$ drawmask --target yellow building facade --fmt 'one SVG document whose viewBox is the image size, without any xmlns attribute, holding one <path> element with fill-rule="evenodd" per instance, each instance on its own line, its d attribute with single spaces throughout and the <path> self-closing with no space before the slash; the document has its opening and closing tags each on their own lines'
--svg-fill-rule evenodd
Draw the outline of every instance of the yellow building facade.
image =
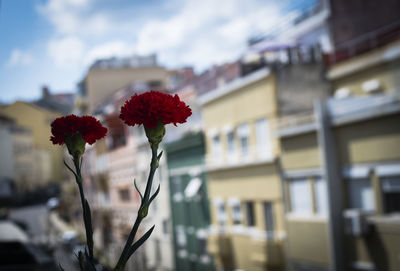
<svg viewBox="0 0 400 271">
<path fill-rule="evenodd" d="M 210 234 L 208 240 L 208 250 L 214 257 L 217 270 L 282 270 L 283 262 L 283 239 L 285 235 L 283 221 L 283 209 L 278 169 L 276 159 L 279 152 L 277 141 L 272 135 L 273 124 L 277 116 L 275 79 L 268 69 L 262 69 L 228 83 L 200 97 L 203 108 L 203 118 L 206 136 L 206 156 L 208 191 L 210 200 L 211 220 Z"/>
<path fill-rule="evenodd" d="M 395 42 L 341 62 L 329 68 L 328 75 L 334 90 L 333 97 L 317 104 L 306 123 L 302 115 L 293 115 L 290 121 L 286 118 L 285 125 L 280 125 L 277 133 L 280 140 L 286 227 L 287 225 L 287 246 L 286 255 L 288 270 L 384 270 L 391 271 L 400 270 L 399 250 L 400 230 L 400 222 L 398 214 L 400 210 L 400 121 L 399 77 L 400 67 L 399 42 Z"/>
<path fill-rule="evenodd" d="M 63 148 L 54 146 L 50 140 L 51 132 L 50 123 L 56 118 L 60 116 L 60 114 L 56 112 L 47 110 L 26 102 L 20 102 L 18 101 L 12 104 L 3 106 L 0 107 L 1 113 L 15 120 L 17 125 L 29 130 L 33 139 L 33 147 L 37 156 L 35 159 L 35 163 L 44 163 L 41 165 L 37 165 L 34 167 L 42 172 L 36 176 L 41 176 L 42 180 L 37 180 L 38 184 L 47 184 L 45 183 L 60 181 L 63 176 Z"/>
<path fill-rule="evenodd" d="M 127 87 L 133 83 L 138 83 L 149 84 L 154 89 L 161 89 L 165 87 L 167 82 L 168 73 L 165 68 L 158 66 L 150 66 L 146 67 L 127 67 L 105 68 L 91 68 L 84 79 L 81 83 L 81 87 L 85 88 L 84 92 L 86 92 L 85 97 L 89 112 L 93 112 L 93 110 L 119 89 Z"/>
</svg>

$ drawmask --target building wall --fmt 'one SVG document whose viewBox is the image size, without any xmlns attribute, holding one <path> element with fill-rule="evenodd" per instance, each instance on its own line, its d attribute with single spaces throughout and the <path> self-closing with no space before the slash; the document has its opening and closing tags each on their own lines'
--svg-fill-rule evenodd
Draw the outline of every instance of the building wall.
<svg viewBox="0 0 400 271">
<path fill-rule="evenodd" d="M 14 129 L 12 133 L 13 137 L 13 144 L 12 144 L 15 160 L 14 162 L 16 174 L 15 179 L 16 185 L 18 192 L 28 191 L 35 188 L 33 186 L 39 182 L 44 180 L 44 178 L 39 179 L 37 175 L 38 173 L 35 169 L 36 162 L 34 153 L 35 153 L 32 136 L 30 132 L 26 130 Z"/>
<path fill-rule="evenodd" d="M 381 84 L 377 92 L 394 93 L 399 95 L 398 87 L 400 83 L 399 79 L 400 71 L 400 61 L 398 53 L 397 53 L 400 47 L 400 42 L 398 41 L 376 49 L 340 62 L 330 67 L 327 74 L 331 81 L 333 91 L 343 88 L 348 88 L 351 95 L 365 95 L 370 94 L 363 90 L 363 84 L 371 80 L 376 80 Z"/>
<path fill-rule="evenodd" d="M 321 166 L 321 161 L 320 152 L 318 144 L 317 136 L 315 132 L 312 132 L 304 134 L 281 138 L 281 158 L 283 166 L 286 169 L 295 170 L 293 169 L 315 168 Z M 305 156 L 308 159 L 304 159 Z"/>
<path fill-rule="evenodd" d="M 398 11 L 400 8 L 400 3 L 397 1 L 385 1 L 384 6 L 379 2 L 371 0 L 361 1 L 353 0 L 349 1 L 345 0 L 337 0 L 333 1 L 329 1 L 331 10 L 330 25 L 331 31 L 335 45 L 339 45 L 343 43 L 361 36 L 367 33 L 389 25 L 395 23 L 399 23 Z M 372 21 L 371 18 L 375 18 Z"/>
<path fill-rule="evenodd" d="M 292 261 L 306 261 L 311 263 L 314 265 L 324 267 L 328 266 L 330 262 L 329 248 L 330 249 L 328 234 L 328 227 L 326 219 L 319 219 L 306 218 L 302 219 L 288 219 L 287 224 L 287 232 L 288 240 L 287 244 L 288 248 L 287 251 L 288 255 Z"/>
<path fill-rule="evenodd" d="M 51 174 L 50 179 L 45 180 L 45 182 L 54 181 L 60 181 L 63 176 L 63 147 L 53 145 L 50 140 L 51 132 L 50 123 L 56 118 L 60 116 L 58 113 L 46 110 L 24 102 L 16 102 L 13 104 L 0 107 L 0 112 L 14 119 L 15 119 L 17 125 L 28 129 L 32 131 L 33 140 L 35 148 L 37 148 L 45 151 L 49 153 L 51 164 Z M 46 163 L 49 161 L 41 160 Z M 46 168 L 47 164 L 42 166 Z"/>
<path fill-rule="evenodd" d="M 399 251 L 395 244 L 399 238 L 399 229 L 400 221 L 391 213 L 385 210 L 383 183 L 386 177 L 398 178 L 400 173 L 387 173 L 392 175 L 381 175 L 386 174 L 379 171 L 379 167 L 388 165 L 400 172 L 400 128 L 398 124 L 400 120 L 400 116 L 398 112 L 371 118 L 367 118 L 346 124 L 338 125 L 333 128 L 334 143 L 338 160 L 344 198 L 344 207 L 343 212 L 348 209 L 360 208 L 353 205 L 354 197 L 351 193 L 349 182 L 353 180 L 363 180 L 368 181 L 371 194 L 368 206 L 373 206 L 368 219 L 370 227 L 369 233 L 356 236 L 346 233 L 344 237 L 344 251 L 346 265 L 363 264 L 375 266 L 376 270 L 396 270 L 400 267 L 400 263 L 398 259 Z M 315 131 L 281 138 L 282 157 L 284 173 L 287 179 L 285 183 L 286 189 L 288 211 L 286 215 L 288 245 L 287 256 L 292 266 L 311 266 L 317 270 L 326 270 L 330 263 L 329 251 L 331 246 L 328 236 L 327 225 L 328 220 L 315 216 L 298 216 L 291 214 L 291 197 L 288 183 L 291 178 L 308 178 L 311 183 L 309 190 L 313 188 L 314 175 L 319 176 L 322 172 L 319 154 L 321 150 L 316 139 Z M 314 197 L 313 204 L 315 210 L 315 196 L 312 191 L 310 195 Z M 310 145 L 312 145 L 314 151 L 309 153 Z"/>
<path fill-rule="evenodd" d="M 136 68 L 126 68 L 104 69 L 98 69 L 96 68 L 90 69 L 85 80 L 85 85 L 87 93 L 89 108 L 89 112 L 93 112 L 94 108 L 104 101 L 104 99 L 111 95 L 117 90 L 126 87 L 134 82 L 147 83 L 154 81 L 160 81 L 161 85 L 158 87 L 163 87 L 166 85 L 167 75 L 167 71 L 161 67 L 138 67 Z"/>
<path fill-rule="evenodd" d="M 301 60 L 296 60 L 300 62 L 300 63 L 290 63 L 286 65 L 277 66 L 274 70 L 277 79 L 277 91 L 279 107 L 279 117 L 306 111 L 312 111 L 314 103 L 314 101 L 326 98 L 329 94 L 331 86 L 325 77 L 325 74 L 323 73 L 324 67 L 320 60 L 309 61 L 301 64 Z M 301 56 L 301 52 L 300 48 L 296 53 Z"/>
<path fill-rule="evenodd" d="M 0 177 L 3 178 L 7 178 L 14 179 L 16 175 L 15 169 L 14 166 L 14 154 L 13 149 L 11 128 L 9 124 L 4 124 L 0 123 L 0 153 L 1 151 L 0 160 L 0 173 L 1 173 Z"/>
<path fill-rule="evenodd" d="M 352 164 L 373 163 L 399 161 L 400 159 L 400 125 L 395 125 L 400 122 L 400 114 L 393 115 L 364 121 L 342 126 L 335 128 L 335 135 L 336 143 L 338 147 L 340 163 L 344 166 Z"/>
<path fill-rule="evenodd" d="M 236 124 L 253 120 L 263 116 L 275 117 L 277 112 L 275 86 L 275 80 L 272 75 L 246 86 L 239 90 L 233 92 L 228 95 L 216 99 L 206 105 L 203 111 L 203 115 L 207 130 L 215 128 L 220 128 L 224 125 L 229 124 Z"/>
<path fill-rule="evenodd" d="M 278 170 L 273 158 L 279 154 L 279 147 L 273 135 L 269 139 L 271 146 L 269 158 L 263 159 L 256 155 L 257 146 L 256 120 L 264 118 L 269 122 L 268 133 L 272 133 L 277 112 L 275 77 L 271 74 L 236 88 L 232 87 L 232 91 L 205 103 L 203 107 L 204 122 L 207 135 L 206 143 L 208 176 L 208 189 L 210 198 L 211 220 L 211 233 L 209 237 L 208 251 L 214 255 L 217 270 L 231 270 L 235 269 L 246 270 L 280 270 L 282 266 L 282 245 L 281 241 L 284 234 L 282 213 L 283 209 Z M 240 124 L 247 124 L 249 128 L 248 136 L 249 154 L 248 160 L 240 154 L 241 145 L 239 131 Z M 221 138 L 222 158 L 219 162 L 213 156 L 213 138 L 216 134 Z M 273 232 L 267 232 L 264 204 L 270 204 L 273 216 Z M 235 154 L 228 153 L 227 125 L 235 134 L 234 144 Z M 246 207 L 253 210 L 254 226 L 250 220 Z M 226 219 L 222 219 L 220 209 L 224 206 Z M 236 153 L 238 157 L 234 162 L 229 161 Z M 240 219 L 233 217 L 240 214 Z"/>
</svg>

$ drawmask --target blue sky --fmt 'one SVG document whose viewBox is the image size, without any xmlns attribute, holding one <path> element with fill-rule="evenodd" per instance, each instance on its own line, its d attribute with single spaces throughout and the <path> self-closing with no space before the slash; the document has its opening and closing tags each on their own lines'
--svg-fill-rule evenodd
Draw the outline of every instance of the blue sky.
<svg viewBox="0 0 400 271">
<path fill-rule="evenodd" d="M 146 54 L 157 53 L 159 61 L 162 65 L 173 68 L 191 64 L 198 72 L 212 65 L 234 60 L 242 54 L 246 47 L 246 41 L 249 36 L 265 32 L 288 16 L 292 15 L 302 8 L 308 6 L 316 0 L 217 0 L 171 0 L 167 1 L 155 0 L 1 0 L 0 17 L 0 102 L 11 102 L 18 99 L 31 100 L 39 97 L 41 85 L 48 85 L 53 92 L 75 91 L 77 82 L 82 79 L 89 66 L 95 59 L 116 56 L 128 56 L 134 54 Z"/>
</svg>

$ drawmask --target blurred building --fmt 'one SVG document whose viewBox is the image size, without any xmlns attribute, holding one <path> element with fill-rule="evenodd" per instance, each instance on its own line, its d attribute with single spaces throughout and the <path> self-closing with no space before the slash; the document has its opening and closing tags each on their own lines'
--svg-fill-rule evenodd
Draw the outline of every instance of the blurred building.
<svg viewBox="0 0 400 271">
<path fill-rule="evenodd" d="M 399 119 L 399 45 L 400 31 L 398 17 L 393 10 L 398 10 L 398 2 L 389 0 L 386 5 L 371 1 L 364 2 L 352 1 L 331 1 L 327 23 L 333 50 L 324 52 L 324 65 L 321 72 L 326 72 L 326 79 L 318 86 L 321 90 L 328 91 L 330 98 L 315 103 L 311 110 L 305 109 L 283 115 L 278 122 L 277 131 L 281 147 L 282 181 L 285 207 L 286 229 L 287 235 L 285 256 L 289 270 L 398 270 L 400 266 L 398 244 L 400 223 L 398 216 L 400 200 L 398 196 L 400 183 L 399 144 L 400 140 Z M 324 88 L 327 79 L 329 83 L 328 89 Z M 307 91 L 300 85 L 299 92 Z M 388 5 L 393 11 L 387 11 Z"/>
<path fill-rule="evenodd" d="M 210 218 L 205 167 L 205 149 L 204 138 L 202 132 L 184 133 L 181 138 L 167 144 L 166 148 L 168 159 L 169 181 L 171 206 L 173 226 L 175 264 L 177 271 L 196 270 L 214 270 L 214 265 L 212 257 L 207 253 L 207 233 L 210 222 Z"/>
<path fill-rule="evenodd" d="M 49 154 L 46 150 L 35 147 L 33 140 L 32 132 L 28 129 L 17 125 L 13 119 L 1 115 L 1 132 L 2 136 L 0 141 L 1 147 L 1 177 L 9 179 L 13 183 L 13 187 L 17 193 L 22 194 L 26 192 L 35 190 L 36 188 L 46 186 L 51 179 L 51 163 Z"/>
<path fill-rule="evenodd" d="M 34 104 L 38 106 L 52 111 L 56 111 L 61 113 L 64 115 L 70 114 L 73 108 L 75 96 L 73 93 L 62 93 L 52 94 L 47 86 L 43 86 L 45 87 L 42 87 L 42 97 L 34 102 Z"/>
<path fill-rule="evenodd" d="M 234 80 L 200 97 L 200 101 L 203 107 L 203 115 L 206 138 L 206 165 L 211 214 L 211 227 L 208 239 L 208 251 L 214 255 L 216 265 L 218 270 L 281 270 L 284 263 L 282 256 L 283 250 L 284 227 L 283 223 L 281 194 L 278 168 L 276 162 L 276 158 L 279 153 L 277 141 L 272 135 L 273 124 L 277 116 L 276 91 L 276 78 L 267 67 Z"/>
<path fill-rule="evenodd" d="M 63 176 L 63 149 L 59 147 L 54 146 L 50 140 L 51 132 L 50 123 L 56 118 L 60 116 L 59 112 L 52 111 L 42 108 L 30 103 L 22 102 L 19 101 L 12 104 L 0 106 L 0 112 L 14 120 L 16 125 L 30 131 L 33 139 L 33 147 L 35 150 L 35 160 L 36 168 L 42 170 L 37 180 L 33 180 L 38 184 L 47 184 L 51 182 L 56 182 L 61 180 Z M 30 150 L 28 140 L 29 135 L 21 133 L 17 129 L 14 133 L 19 134 L 16 138 L 18 141 L 17 146 L 19 145 L 23 148 L 27 147 L 27 154 Z M 22 155 L 22 151 L 18 152 Z"/>
<path fill-rule="evenodd" d="M 351 98 L 341 100 L 332 99 L 318 105 L 315 115 L 315 120 L 308 123 L 293 124 L 279 130 L 282 152 L 283 178 L 284 179 L 288 244 L 287 257 L 293 270 L 343 270 L 350 267 L 354 270 L 397 270 L 400 266 L 398 244 L 400 236 L 399 228 L 400 220 L 395 214 L 399 212 L 400 161 L 399 152 L 400 133 L 399 118 L 400 101 L 392 96 L 382 95 Z"/>
<path fill-rule="evenodd" d="M 11 131 L 14 121 L 10 118 L 4 115 L 0 115 L 0 150 L 1 154 L 0 159 L 0 169 L 1 179 L 9 179 L 14 180 L 15 176 L 14 157 L 13 144 L 12 131 Z"/>
<path fill-rule="evenodd" d="M 134 83 L 139 83 L 150 86 L 151 89 L 162 89 L 166 86 L 168 73 L 166 69 L 158 65 L 155 54 L 148 56 L 135 56 L 128 58 L 113 58 L 101 60 L 97 60 L 90 68 L 84 79 L 79 84 L 79 94 L 75 103 L 75 111 L 85 113 L 93 113 L 96 107 L 118 90 Z"/>
<path fill-rule="evenodd" d="M 184 67 L 184 68 L 172 70 L 168 70 L 168 72 L 167 85 L 169 90 L 177 90 L 181 87 L 186 85 L 193 81 L 196 77 L 193 67 Z"/>
<path fill-rule="evenodd" d="M 12 127 L 13 147 L 14 157 L 15 179 L 16 191 L 22 194 L 26 192 L 35 190 L 38 187 L 45 187 L 51 179 L 51 172 L 52 174 L 50 155 L 48 151 L 40 148 L 36 148 L 33 141 L 32 133 L 30 130 L 15 125 Z"/>
</svg>

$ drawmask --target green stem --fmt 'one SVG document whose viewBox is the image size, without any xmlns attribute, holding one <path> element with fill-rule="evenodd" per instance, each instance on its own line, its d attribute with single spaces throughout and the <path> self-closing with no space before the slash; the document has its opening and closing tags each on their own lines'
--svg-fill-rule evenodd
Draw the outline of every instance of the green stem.
<svg viewBox="0 0 400 271">
<path fill-rule="evenodd" d="M 155 172 L 158 166 L 157 152 L 158 148 L 158 144 L 150 144 L 152 151 L 152 157 L 150 167 L 150 171 L 147 182 L 144 195 L 133 227 L 131 231 L 125 244 L 124 248 L 118 261 L 113 271 L 120 271 L 124 270 L 126 263 L 129 259 L 128 254 L 136 235 L 138 229 L 143 219 L 147 216 L 148 210 L 149 201 L 151 190 L 152 185 Z"/>
<path fill-rule="evenodd" d="M 73 160 L 76 172 L 75 176 L 77 185 L 78 185 L 80 197 L 83 213 L 83 218 L 85 227 L 86 237 L 87 246 L 90 259 L 93 260 L 93 245 L 91 231 L 92 233 L 92 226 L 90 222 L 90 217 L 91 215 L 85 205 L 86 200 L 84 194 L 82 183 L 81 169 L 80 160 L 80 156 L 78 155 L 74 155 Z"/>
</svg>

